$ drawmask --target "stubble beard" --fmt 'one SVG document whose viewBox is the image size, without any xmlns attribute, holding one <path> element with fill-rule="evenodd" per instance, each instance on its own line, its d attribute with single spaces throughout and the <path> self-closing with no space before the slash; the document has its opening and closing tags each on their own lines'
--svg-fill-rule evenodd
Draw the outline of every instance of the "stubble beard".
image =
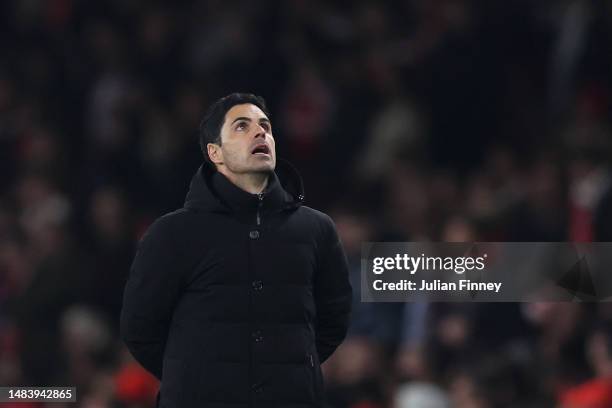
<svg viewBox="0 0 612 408">
<path fill-rule="evenodd" d="M 227 161 L 225 165 L 229 171 L 237 175 L 244 175 L 249 174 L 256 175 L 267 175 L 275 170 L 275 160 L 271 159 L 264 162 L 257 158 L 247 157 L 244 161 L 236 160 L 231 159 Z"/>
</svg>

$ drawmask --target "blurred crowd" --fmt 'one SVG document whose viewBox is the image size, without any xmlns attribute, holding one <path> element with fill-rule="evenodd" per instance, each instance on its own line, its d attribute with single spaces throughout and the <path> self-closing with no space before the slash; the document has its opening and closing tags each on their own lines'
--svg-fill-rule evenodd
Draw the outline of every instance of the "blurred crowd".
<svg viewBox="0 0 612 408">
<path fill-rule="evenodd" d="M 258 93 L 268 100 L 279 156 L 290 160 L 303 174 L 307 204 L 330 213 L 336 222 L 349 258 L 355 295 L 354 314 L 348 338 L 324 368 L 330 408 L 444 408 L 535 407 L 612 408 L 612 306 L 606 303 L 486 303 L 474 304 L 360 303 L 360 245 L 366 241 L 612 241 L 612 3 L 604 0 L 552 0 L 497 2 L 486 0 L 407 0 L 373 1 L 321 0 L 257 1 L 32 0 L 0 2 L 0 232 L 0 385 L 78 386 L 79 408 L 144 408 L 154 406 L 158 383 L 136 364 L 117 337 L 123 289 L 136 244 L 143 231 L 157 217 L 182 205 L 189 180 L 202 160 L 196 133 L 204 110 L 215 99 L 236 90 Z M 46 407 L 41 403 L 21 404 L 14 407 Z"/>
</svg>

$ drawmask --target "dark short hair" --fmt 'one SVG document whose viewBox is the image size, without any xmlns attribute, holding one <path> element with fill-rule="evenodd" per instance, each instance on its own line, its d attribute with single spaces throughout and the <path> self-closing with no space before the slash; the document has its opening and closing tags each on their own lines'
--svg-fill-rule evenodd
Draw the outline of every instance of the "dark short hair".
<svg viewBox="0 0 612 408">
<path fill-rule="evenodd" d="M 207 149 L 207 143 L 221 144 L 221 131 L 225 118 L 226 113 L 235 105 L 246 104 L 252 104 L 258 107 L 269 117 L 269 113 L 265 101 L 262 97 L 249 93 L 232 93 L 217 100 L 207 110 L 200 125 L 199 132 L 199 141 L 201 149 L 205 159 L 209 164 L 213 164 L 208 156 Z"/>
</svg>

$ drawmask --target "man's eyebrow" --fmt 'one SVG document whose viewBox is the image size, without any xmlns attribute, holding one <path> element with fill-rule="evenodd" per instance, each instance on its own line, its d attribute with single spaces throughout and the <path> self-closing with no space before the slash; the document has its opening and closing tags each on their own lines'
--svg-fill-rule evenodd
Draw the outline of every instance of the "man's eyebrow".
<svg viewBox="0 0 612 408">
<path fill-rule="evenodd" d="M 232 121 L 232 124 L 238 121 L 243 120 L 251 122 L 252 120 L 251 118 L 245 117 L 238 117 Z M 264 118 L 260 118 L 259 121 L 260 123 L 264 122 L 271 123 L 271 122 L 268 118 L 262 117 Z"/>
<path fill-rule="evenodd" d="M 242 120 L 249 121 L 250 123 L 251 119 L 247 117 L 240 117 L 236 118 L 236 119 L 232 121 L 232 124 L 238 121 Z"/>
</svg>

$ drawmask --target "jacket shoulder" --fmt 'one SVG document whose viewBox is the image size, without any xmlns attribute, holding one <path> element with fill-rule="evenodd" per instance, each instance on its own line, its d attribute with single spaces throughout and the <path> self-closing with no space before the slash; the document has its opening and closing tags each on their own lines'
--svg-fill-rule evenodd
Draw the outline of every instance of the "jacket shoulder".
<svg viewBox="0 0 612 408">
<path fill-rule="evenodd" d="M 330 216 L 323 212 L 304 205 L 299 208 L 300 213 L 300 217 L 303 217 L 305 221 L 309 222 L 314 228 L 318 229 L 318 231 L 321 235 L 326 236 L 330 234 L 335 234 L 336 227 L 333 221 Z"/>
<path fill-rule="evenodd" d="M 299 211 L 300 211 L 302 216 L 307 217 L 312 220 L 323 223 L 333 223 L 333 222 L 330 216 L 323 212 L 307 206 L 303 205 L 299 207 Z"/>
<path fill-rule="evenodd" d="M 191 218 L 188 210 L 184 209 L 179 209 L 165 214 L 157 218 L 148 228 L 140 240 L 151 239 L 164 239 L 164 237 L 173 237 L 177 232 L 180 236 L 180 232 L 189 224 Z"/>
</svg>

